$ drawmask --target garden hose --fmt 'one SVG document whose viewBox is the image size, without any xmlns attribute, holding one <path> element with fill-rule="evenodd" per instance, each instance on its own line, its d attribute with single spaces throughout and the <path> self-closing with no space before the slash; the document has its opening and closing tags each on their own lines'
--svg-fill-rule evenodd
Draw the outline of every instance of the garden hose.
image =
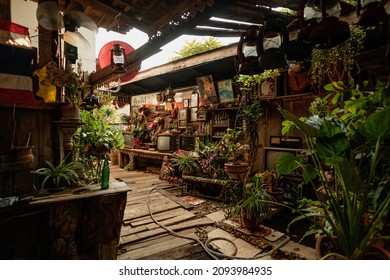
<svg viewBox="0 0 390 280">
<path fill-rule="evenodd" d="M 151 189 L 149 193 L 147 204 L 148 209 L 150 217 L 155 223 L 168 232 L 173 235 L 177 237 L 192 240 L 199 244 L 205 251 L 210 257 L 216 260 L 219 260 L 219 258 L 232 259 L 250 260 L 259 259 L 271 254 L 275 251 L 279 249 L 283 246 L 290 240 L 290 236 L 286 236 L 286 239 L 281 242 L 271 250 L 253 257 L 244 257 L 236 256 L 238 249 L 237 245 L 232 241 L 224 237 L 217 237 L 206 240 L 204 243 L 197 238 L 185 236 L 178 233 L 168 228 L 164 225 L 156 220 L 150 207 L 150 194 L 154 191 L 159 188 L 161 184 Z M 232 244 L 234 248 L 234 252 L 230 255 L 225 254 L 212 250 L 209 246 L 210 243 L 216 240 L 223 240 L 228 242 Z"/>
</svg>

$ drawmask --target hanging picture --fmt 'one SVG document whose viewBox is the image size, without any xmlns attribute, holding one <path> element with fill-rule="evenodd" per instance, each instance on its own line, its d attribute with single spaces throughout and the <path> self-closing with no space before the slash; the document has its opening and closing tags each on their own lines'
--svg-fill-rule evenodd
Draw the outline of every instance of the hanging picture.
<svg viewBox="0 0 390 280">
<path fill-rule="evenodd" d="M 196 122 L 197 120 L 197 112 L 198 108 L 194 107 L 195 108 L 191 108 L 190 115 L 190 121 L 192 122 Z"/>
<path fill-rule="evenodd" d="M 267 98 L 272 98 L 277 96 L 277 77 L 273 77 L 275 78 L 270 78 L 262 82 L 259 86 L 259 92 L 260 98 L 266 99 Z"/>
<path fill-rule="evenodd" d="M 198 93 L 195 92 L 191 94 L 191 106 L 189 107 L 197 107 L 198 105 Z"/>
<path fill-rule="evenodd" d="M 223 80 L 218 82 L 217 84 L 220 103 L 227 103 L 232 102 L 235 100 L 234 95 L 233 87 L 231 78 L 226 80 Z"/>
<path fill-rule="evenodd" d="M 183 103 L 184 108 L 188 108 L 189 106 L 189 99 L 185 99 L 184 98 Z"/>
<path fill-rule="evenodd" d="M 197 83 L 200 94 L 200 98 L 204 101 L 205 104 L 210 103 L 214 104 L 218 103 L 218 97 L 215 88 L 212 76 L 208 75 L 209 76 L 200 77 L 196 78 Z"/>
</svg>

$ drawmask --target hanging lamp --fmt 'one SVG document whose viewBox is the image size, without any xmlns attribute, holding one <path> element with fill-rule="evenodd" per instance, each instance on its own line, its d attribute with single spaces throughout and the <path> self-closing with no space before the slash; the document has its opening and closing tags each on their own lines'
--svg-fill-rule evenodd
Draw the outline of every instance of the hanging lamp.
<svg viewBox="0 0 390 280">
<path fill-rule="evenodd" d="M 256 25 L 251 25 L 245 28 L 245 32 L 241 34 L 237 49 L 237 59 L 239 64 L 238 67 L 238 73 L 241 74 L 249 74 L 247 75 L 253 74 L 260 73 L 262 69 L 259 69 L 258 62 L 258 54 L 256 45 L 258 40 L 259 32 L 259 27 Z"/>
<path fill-rule="evenodd" d="M 113 73 L 120 74 L 126 73 L 127 71 L 125 68 L 126 57 L 125 50 L 120 44 L 114 44 L 112 49 L 111 50 L 111 66 L 113 70 Z"/>
<path fill-rule="evenodd" d="M 288 66 L 287 59 L 285 51 L 289 42 L 289 36 L 286 24 L 282 18 L 276 14 L 271 14 L 266 16 L 263 28 L 257 44 L 257 47 L 259 55 L 259 68 L 264 70 L 271 69 L 276 69 L 285 68 Z"/>
</svg>

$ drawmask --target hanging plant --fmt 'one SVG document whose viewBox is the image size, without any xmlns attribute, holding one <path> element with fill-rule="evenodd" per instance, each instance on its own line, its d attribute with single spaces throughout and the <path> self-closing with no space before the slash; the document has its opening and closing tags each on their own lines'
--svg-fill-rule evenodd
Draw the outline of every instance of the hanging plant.
<svg viewBox="0 0 390 280">
<path fill-rule="evenodd" d="M 356 65 L 355 56 L 364 46 L 364 42 L 366 37 L 366 30 L 361 27 L 354 25 L 350 25 L 350 38 L 345 42 L 337 46 L 330 49 L 318 49 L 314 48 L 312 51 L 311 64 L 311 77 L 313 89 L 316 93 L 323 91 L 324 85 L 332 81 L 348 81 L 352 79 L 353 73 L 356 71 L 353 71 Z"/>
</svg>

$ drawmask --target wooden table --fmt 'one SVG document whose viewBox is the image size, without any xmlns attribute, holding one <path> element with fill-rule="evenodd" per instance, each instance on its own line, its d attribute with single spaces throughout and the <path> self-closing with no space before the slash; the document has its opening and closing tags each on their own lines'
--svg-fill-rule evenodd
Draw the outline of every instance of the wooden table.
<svg viewBox="0 0 390 280">
<path fill-rule="evenodd" d="M 145 159 L 144 165 L 149 167 L 153 167 L 153 164 L 157 166 L 158 171 L 160 171 L 162 164 L 164 160 L 168 160 L 172 157 L 173 153 L 163 153 L 155 151 L 140 149 L 125 148 L 120 150 L 119 163 L 119 167 L 123 168 L 128 164 L 129 170 L 133 170 L 141 166 L 140 161 Z"/>
<path fill-rule="evenodd" d="M 29 203 L 14 205 L 0 209 L 0 259 L 86 259 L 90 260 L 99 259 L 117 259 L 120 234 L 127 197 L 127 192 L 131 189 L 123 182 L 111 181 L 109 189 L 103 190 L 97 185 L 88 185 L 78 188 L 68 188 L 60 192 L 50 193 L 46 195 L 33 197 Z"/>
</svg>

